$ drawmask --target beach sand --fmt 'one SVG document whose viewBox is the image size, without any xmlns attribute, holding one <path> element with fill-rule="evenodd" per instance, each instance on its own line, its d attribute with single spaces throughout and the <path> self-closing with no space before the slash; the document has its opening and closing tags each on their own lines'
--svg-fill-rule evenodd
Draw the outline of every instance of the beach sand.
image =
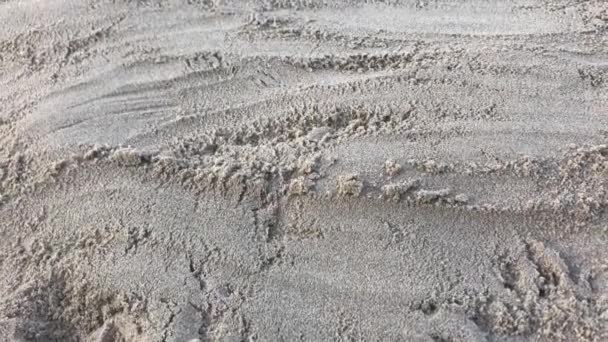
<svg viewBox="0 0 608 342">
<path fill-rule="evenodd" d="M 222 341 L 608 341 L 608 27 L 608 3 L 602 0 L 335 0 L 60 0 L 54 1 L 0 0 L 0 341 Z"/>
</svg>

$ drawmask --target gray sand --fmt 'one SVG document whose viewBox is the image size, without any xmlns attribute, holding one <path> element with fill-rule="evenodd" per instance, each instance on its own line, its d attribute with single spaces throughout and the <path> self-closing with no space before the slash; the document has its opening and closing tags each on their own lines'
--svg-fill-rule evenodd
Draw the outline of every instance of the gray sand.
<svg viewBox="0 0 608 342">
<path fill-rule="evenodd" d="M 337 0 L 60 0 L 54 1 L 0 0 L 0 341 L 608 341 L 608 17 L 606 0 Z"/>
</svg>

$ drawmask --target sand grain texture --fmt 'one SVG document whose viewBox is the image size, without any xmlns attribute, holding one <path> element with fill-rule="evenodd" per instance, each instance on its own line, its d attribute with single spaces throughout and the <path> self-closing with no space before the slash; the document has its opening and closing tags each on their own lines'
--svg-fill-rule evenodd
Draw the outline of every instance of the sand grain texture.
<svg viewBox="0 0 608 342">
<path fill-rule="evenodd" d="M 432 0 L 428 1 L 216 0 L 65 0 L 55 1 L 1 0 L 0 9 L 0 341 L 607 341 L 608 333 L 608 4 L 602 0 Z"/>
</svg>

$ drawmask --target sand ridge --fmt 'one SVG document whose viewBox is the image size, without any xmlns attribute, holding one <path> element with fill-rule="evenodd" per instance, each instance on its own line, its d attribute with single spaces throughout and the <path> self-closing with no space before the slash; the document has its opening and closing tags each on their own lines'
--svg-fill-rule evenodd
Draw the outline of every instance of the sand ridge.
<svg viewBox="0 0 608 342">
<path fill-rule="evenodd" d="M 601 0 L 430 1 L 286 0 L 256 1 L 213 0 L 55 1 L 0 0 L 0 296 L 0 341 L 602 341 L 608 339 L 608 241 L 605 212 L 608 204 L 608 5 Z"/>
</svg>

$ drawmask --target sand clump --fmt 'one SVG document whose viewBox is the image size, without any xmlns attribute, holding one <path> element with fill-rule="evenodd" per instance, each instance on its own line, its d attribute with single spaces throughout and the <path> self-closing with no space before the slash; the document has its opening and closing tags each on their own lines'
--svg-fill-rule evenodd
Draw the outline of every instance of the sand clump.
<svg viewBox="0 0 608 342">
<path fill-rule="evenodd" d="M 288 190 L 288 194 L 291 196 L 304 195 L 310 192 L 314 184 L 313 182 L 305 177 L 300 177 L 293 179 L 289 185 Z"/>
<path fill-rule="evenodd" d="M 398 175 L 400 172 L 402 168 L 402 166 L 392 159 L 388 159 L 385 163 L 384 166 L 384 170 L 386 175 L 390 177 L 394 177 Z"/>
<path fill-rule="evenodd" d="M 445 188 L 447 189 L 433 190 L 420 190 L 416 192 L 416 201 L 420 203 L 427 204 L 435 202 L 445 201 L 450 194 L 451 196 L 452 190 Z"/>
<path fill-rule="evenodd" d="M 390 199 L 394 201 L 399 201 L 402 197 L 410 192 L 419 186 L 420 186 L 420 180 L 415 179 L 413 180 L 400 182 L 398 183 L 392 183 L 382 186 L 381 189 L 385 198 Z"/>
<path fill-rule="evenodd" d="M 350 197 L 359 197 L 364 189 L 364 185 L 363 181 L 359 179 L 359 176 L 355 174 L 348 175 L 342 175 L 338 177 L 336 184 L 336 191 L 339 196 Z"/>
</svg>

